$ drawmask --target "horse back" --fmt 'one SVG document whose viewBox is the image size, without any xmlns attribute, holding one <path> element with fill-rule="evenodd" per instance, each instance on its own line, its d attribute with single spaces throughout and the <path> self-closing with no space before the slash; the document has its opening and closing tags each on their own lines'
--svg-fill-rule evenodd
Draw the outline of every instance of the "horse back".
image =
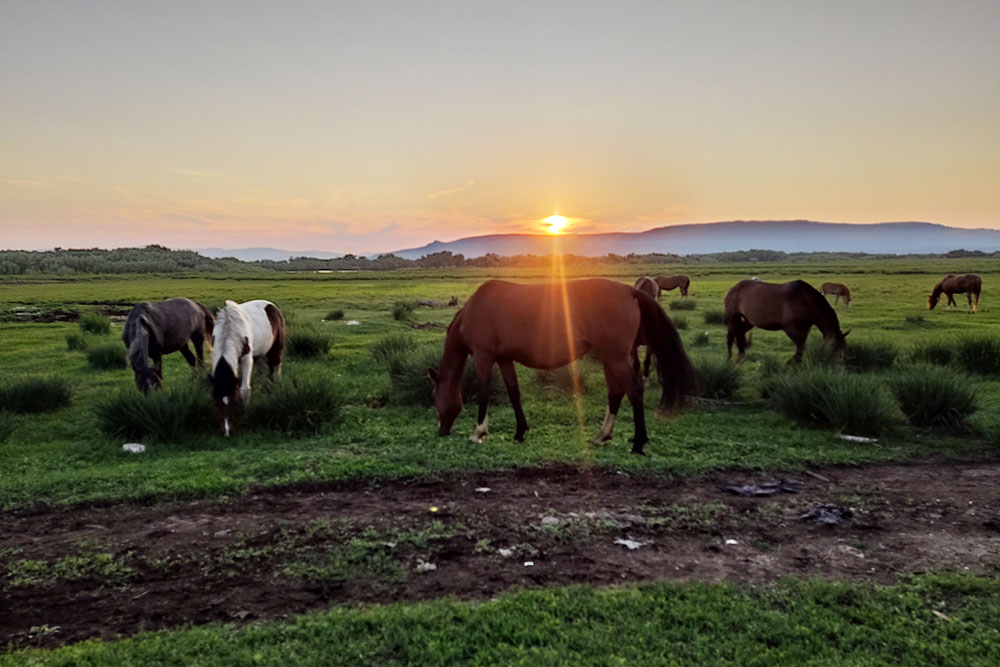
<svg viewBox="0 0 1000 667">
<path fill-rule="evenodd" d="M 742 317 L 752 326 L 768 330 L 775 330 L 798 324 L 813 323 L 821 316 L 818 312 L 817 298 L 828 306 L 826 300 L 810 285 L 804 281 L 797 280 L 782 284 L 767 283 L 756 280 L 742 280 L 729 290 L 725 299 L 725 310 L 727 323 Z"/>
</svg>

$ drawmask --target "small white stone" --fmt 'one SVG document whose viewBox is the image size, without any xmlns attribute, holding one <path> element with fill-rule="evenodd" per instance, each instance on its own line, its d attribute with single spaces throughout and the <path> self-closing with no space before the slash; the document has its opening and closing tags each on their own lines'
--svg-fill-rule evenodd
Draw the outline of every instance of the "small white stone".
<svg viewBox="0 0 1000 667">
<path fill-rule="evenodd" d="M 145 452 L 145 447 L 143 444 L 135 443 L 125 443 L 122 447 L 123 451 L 136 454 Z"/>
<path fill-rule="evenodd" d="M 475 492 L 480 493 L 487 493 L 491 491 L 491 487 L 477 487 L 476 489 L 475 487 Z"/>
<path fill-rule="evenodd" d="M 498 548 L 498 554 L 505 558 L 512 556 L 515 551 L 511 548 Z"/>
<path fill-rule="evenodd" d="M 419 573 L 424 573 L 436 570 L 438 565 L 428 562 L 422 560 L 418 560 L 418 562 L 414 570 Z"/>
<path fill-rule="evenodd" d="M 353 326 L 360 325 L 360 321 L 356 320 L 350 320 L 345 323 L 348 326 Z"/>
<path fill-rule="evenodd" d="M 735 545 L 739 544 L 737 540 L 729 538 L 725 540 L 725 544 L 728 545 Z"/>
<path fill-rule="evenodd" d="M 534 566 L 534 562 L 532 561 L 525 561 L 524 564 L 525 567 L 532 567 Z"/>
<path fill-rule="evenodd" d="M 628 539 L 616 538 L 613 544 L 625 546 L 630 550 L 635 550 L 641 547 L 646 545 L 646 543 Z"/>
</svg>

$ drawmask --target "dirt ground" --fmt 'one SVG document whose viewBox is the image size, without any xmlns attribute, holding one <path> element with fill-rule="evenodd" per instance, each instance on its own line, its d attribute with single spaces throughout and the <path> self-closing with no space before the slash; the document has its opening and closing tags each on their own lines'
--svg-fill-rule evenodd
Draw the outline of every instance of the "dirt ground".
<svg viewBox="0 0 1000 667">
<path fill-rule="evenodd" d="M 795 477 L 802 489 L 769 497 L 740 497 L 724 490 L 726 486 L 782 479 L 778 476 L 733 473 L 681 479 L 637 477 L 609 471 L 554 467 L 452 477 L 433 482 L 313 485 L 265 490 L 227 502 L 193 502 L 145 506 L 123 506 L 0 517 L 0 644 L 53 646 L 92 637 L 115 638 L 143 630 L 194 624 L 280 618 L 337 604 L 374 603 L 452 596 L 465 599 L 486 598 L 513 587 L 582 583 L 604 585 L 659 579 L 747 582 L 766 582 L 790 575 L 889 582 L 901 574 L 941 569 L 995 574 L 1000 563 L 1000 464 L 935 465 L 827 469 Z M 851 514 L 833 526 L 801 517 L 820 505 Z M 105 553 L 103 565 L 91 567 L 95 551 Z M 17 579 L 28 568 L 37 576 Z"/>
</svg>

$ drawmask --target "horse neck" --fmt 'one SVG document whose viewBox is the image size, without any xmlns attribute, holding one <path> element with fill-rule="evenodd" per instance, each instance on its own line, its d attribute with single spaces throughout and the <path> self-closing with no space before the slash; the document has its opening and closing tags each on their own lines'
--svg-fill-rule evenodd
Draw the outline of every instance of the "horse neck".
<svg viewBox="0 0 1000 667">
<path fill-rule="evenodd" d="M 244 320 L 226 308 L 221 311 L 217 322 L 218 334 L 215 338 L 213 350 L 213 372 L 223 358 L 232 369 L 234 373 L 238 373 L 239 360 L 242 355 L 242 347 L 245 333 L 243 324 Z"/>
<path fill-rule="evenodd" d="M 442 383 L 460 383 L 469 352 L 460 333 L 460 322 L 461 312 L 460 310 L 449 327 L 446 337 L 439 373 Z"/>
<path fill-rule="evenodd" d="M 833 308 L 826 299 L 817 293 L 812 300 L 816 306 L 815 324 L 825 338 L 840 332 L 839 320 Z"/>
<path fill-rule="evenodd" d="M 131 323 L 132 328 L 130 343 L 128 349 L 127 354 L 131 367 L 136 370 L 149 367 L 148 351 L 149 345 L 149 331 L 145 323 L 145 315 L 138 315 Z"/>
</svg>

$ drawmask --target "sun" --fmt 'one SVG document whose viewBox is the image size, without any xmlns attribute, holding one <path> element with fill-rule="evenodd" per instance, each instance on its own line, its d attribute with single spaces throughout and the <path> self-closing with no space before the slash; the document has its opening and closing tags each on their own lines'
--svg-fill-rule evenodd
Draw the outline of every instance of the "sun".
<svg viewBox="0 0 1000 667">
<path fill-rule="evenodd" d="M 565 217 L 558 215 L 553 215 L 544 219 L 543 222 L 548 224 L 547 233 L 554 235 L 560 234 L 564 227 L 568 224 L 569 220 Z"/>
</svg>

